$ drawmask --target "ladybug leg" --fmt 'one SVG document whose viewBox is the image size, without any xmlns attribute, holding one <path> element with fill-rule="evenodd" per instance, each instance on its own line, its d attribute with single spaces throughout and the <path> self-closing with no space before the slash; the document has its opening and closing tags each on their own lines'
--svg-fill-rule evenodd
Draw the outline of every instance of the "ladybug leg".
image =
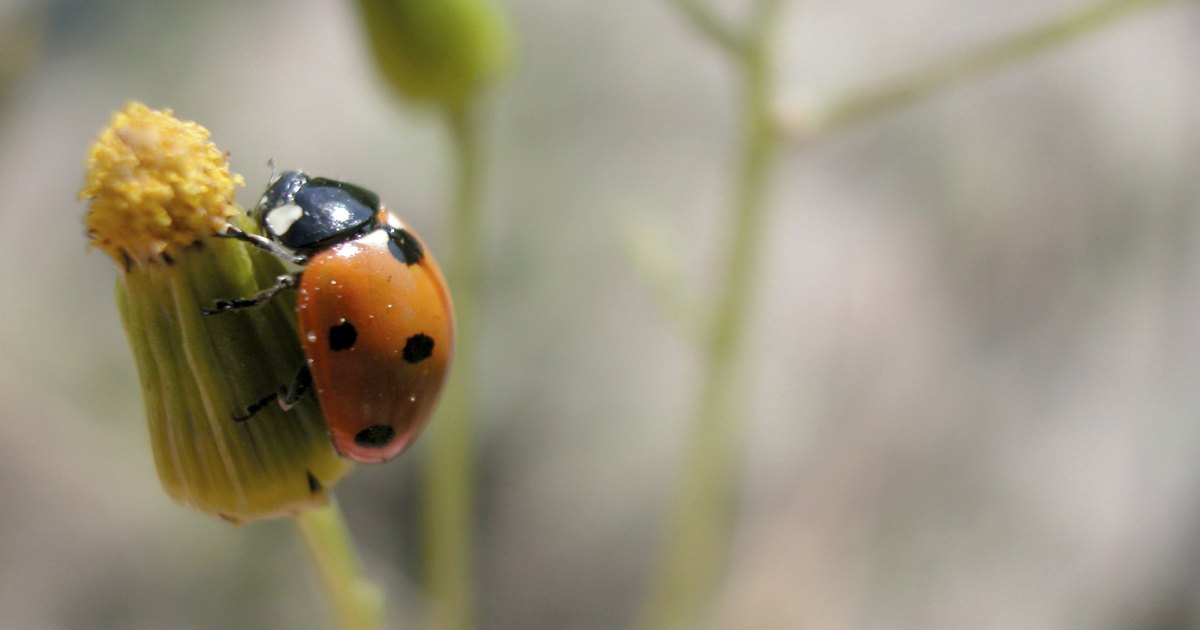
<svg viewBox="0 0 1200 630">
<path fill-rule="evenodd" d="M 241 241 L 289 262 L 302 266 L 308 262 L 308 256 L 293 253 L 264 237 L 256 234 L 251 234 L 231 225 L 227 225 L 224 232 L 216 234 L 217 237 L 228 238 Z"/>
<path fill-rule="evenodd" d="M 299 402 L 310 388 L 312 384 L 312 378 L 310 369 L 308 363 L 304 362 L 298 371 L 290 385 L 279 393 L 277 397 L 280 406 L 284 411 L 288 411 Z"/>
<path fill-rule="evenodd" d="M 232 419 L 238 423 L 243 423 L 251 418 L 268 405 L 278 397 L 278 393 L 273 393 L 246 407 L 244 413 L 240 414 L 233 414 Z"/>
<path fill-rule="evenodd" d="M 262 304 L 281 291 L 294 288 L 299 284 L 301 272 L 297 272 L 278 276 L 274 285 L 245 298 L 239 298 L 216 300 L 211 308 L 201 308 L 202 315 L 212 315 L 228 311 L 252 307 Z"/>
<path fill-rule="evenodd" d="M 312 383 L 311 374 L 308 364 L 304 363 L 298 371 L 290 384 L 273 393 L 268 395 L 246 407 L 243 414 L 234 414 L 231 418 L 239 424 L 248 420 L 273 402 L 277 402 L 283 411 L 288 411 L 300 401 L 310 388 Z"/>
</svg>

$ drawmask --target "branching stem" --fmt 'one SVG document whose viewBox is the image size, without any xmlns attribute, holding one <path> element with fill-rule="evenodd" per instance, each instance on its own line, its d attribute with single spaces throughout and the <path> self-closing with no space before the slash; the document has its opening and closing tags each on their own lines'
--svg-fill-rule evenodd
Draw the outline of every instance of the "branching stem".
<svg viewBox="0 0 1200 630">
<path fill-rule="evenodd" d="M 754 300 L 770 176 L 775 162 L 780 137 L 770 107 L 773 90 L 769 53 L 771 26 L 782 3 L 778 0 L 759 0 L 743 45 L 729 49 L 741 77 L 741 154 L 735 179 L 729 242 L 721 249 L 730 253 L 721 268 L 725 273 L 711 308 L 713 315 L 704 338 L 702 375 L 692 411 L 692 421 L 683 456 L 680 486 L 667 524 L 662 560 L 642 613 L 641 626 L 648 628 L 692 627 L 715 589 L 726 557 L 742 451 L 742 416 L 735 408 L 742 382 L 739 356 Z"/>
<path fill-rule="evenodd" d="M 892 112 L 918 100 L 937 94 L 1005 65 L 1028 58 L 1076 40 L 1139 12 L 1187 0 L 1103 0 L 1063 15 L 1049 22 L 1024 30 L 913 71 L 897 79 L 877 86 L 861 89 L 831 103 L 816 114 L 807 126 L 801 126 L 799 140 L 804 140 Z"/>
</svg>

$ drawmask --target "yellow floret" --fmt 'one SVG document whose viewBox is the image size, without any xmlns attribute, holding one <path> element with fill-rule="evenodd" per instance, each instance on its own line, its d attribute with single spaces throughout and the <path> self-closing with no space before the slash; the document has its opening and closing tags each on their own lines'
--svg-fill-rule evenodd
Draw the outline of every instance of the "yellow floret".
<svg viewBox="0 0 1200 630">
<path fill-rule="evenodd" d="M 157 111 L 134 101 L 117 113 L 92 146 L 87 163 L 87 181 L 79 195 L 91 203 L 85 222 L 93 245 L 103 250 L 121 265 L 140 264 L 174 256 L 180 250 L 223 229 L 228 219 L 239 214 L 234 197 L 235 187 L 244 185 L 243 177 L 230 173 L 226 155 L 209 141 L 210 132 L 198 123 L 177 120 L 169 109 Z"/>
</svg>

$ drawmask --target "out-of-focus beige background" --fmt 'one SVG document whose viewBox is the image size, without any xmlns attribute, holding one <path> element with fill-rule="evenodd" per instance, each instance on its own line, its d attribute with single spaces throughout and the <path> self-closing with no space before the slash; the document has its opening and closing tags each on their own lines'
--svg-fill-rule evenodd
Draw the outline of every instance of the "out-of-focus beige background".
<svg viewBox="0 0 1200 630">
<path fill-rule="evenodd" d="M 1193 3 L 1141 15 L 1075 44 L 786 155 L 777 173 L 749 349 L 746 471 L 733 548 L 711 623 L 720 628 L 1175 628 L 1200 625 L 1200 87 L 1200 7 Z M 266 160 L 372 186 L 422 233 L 435 253 L 445 248 L 448 156 L 437 116 L 397 104 L 376 79 L 351 4 L 310 0 L 188 3 L 7 0 L 0 5 L 0 628 L 322 628 L 331 618 L 298 538 L 286 521 L 235 528 L 170 503 L 155 478 L 135 375 L 111 297 L 115 272 L 106 256 L 87 250 L 77 197 L 86 147 L 114 110 L 133 98 L 204 123 L 247 181 L 242 203 L 253 201 L 269 175 Z M 678 456 L 699 353 L 661 307 L 633 251 L 678 264 L 680 290 L 697 299 L 708 294 L 722 253 L 736 112 L 730 70 L 664 1 L 574 2 L 507 0 L 522 46 L 514 76 L 496 92 L 491 129 L 478 570 L 481 620 L 488 628 L 615 628 L 630 624 L 645 585 Z M 777 68 L 784 102 L 800 108 L 1079 6 L 1083 0 L 857 0 L 791 3 L 780 28 Z M 418 625 L 425 605 L 418 584 L 416 512 L 424 445 L 398 462 L 359 469 L 338 491 L 372 576 L 383 583 L 396 627 Z"/>
</svg>

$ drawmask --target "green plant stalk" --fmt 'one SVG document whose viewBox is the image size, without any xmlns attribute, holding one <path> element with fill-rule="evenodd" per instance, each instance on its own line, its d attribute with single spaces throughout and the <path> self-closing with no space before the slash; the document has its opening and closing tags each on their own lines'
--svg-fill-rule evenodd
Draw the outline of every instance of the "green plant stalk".
<svg viewBox="0 0 1200 630">
<path fill-rule="evenodd" d="M 451 219 L 451 243 L 447 274 L 455 305 L 456 327 L 456 354 L 446 394 L 430 435 L 431 452 L 426 478 L 424 532 L 427 587 L 432 600 L 431 627 L 441 630 L 459 630 L 474 627 L 472 541 L 475 466 L 472 421 L 474 416 L 476 387 L 475 369 L 478 334 L 482 236 L 482 217 L 479 210 L 480 190 L 480 149 L 476 115 L 468 106 L 448 108 L 446 118 L 457 166 L 455 195 Z"/>
<path fill-rule="evenodd" d="M 677 8 L 708 39 L 735 54 L 744 48 L 745 44 L 741 35 L 729 27 L 698 0 L 671 0 Z"/>
<path fill-rule="evenodd" d="M 363 576 L 350 534 L 337 504 L 331 497 L 327 504 L 321 507 L 301 511 L 295 519 L 317 567 L 334 608 L 340 627 L 344 630 L 374 630 L 382 627 L 383 613 L 383 598 L 379 590 Z"/>
<path fill-rule="evenodd" d="M 693 413 L 694 422 L 682 463 L 682 483 L 668 524 L 664 558 L 643 609 L 640 626 L 647 628 L 692 627 L 715 588 L 726 553 L 736 492 L 741 442 L 736 404 L 742 387 L 739 355 L 753 298 L 768 181 L 780 139 L 772 118 L 770 100 L 772 89 L 766 50 L 770 23 L 782 4 L 777 0 L 759 1 L 749 37 L 741 37 L 696 0 L 672 0 L 699 31 L 739 61 L 743 82 L 744 142 L 727 270 L 705 346 L 701 385 Z M 1181 0 L 1107 0 L 1016 35 L 979 48 L 970 53 L 915 72 L 895 82 L 855 94 L 825 109 L 805 132 L 804 138 L 877 116 L 1005 64 L 1031 56 L 1101 28 L 1137 11 Z"/>
<path fill-rule="evenodd" d="M 1054 20 L 997 40 L 917 70 L 884 85 L 864 89 L 834 102 L 817 114 L 808 127 L 800 130 L 802 140 L 885 114 L 1010 63 L 1028 58 L 1097 31 L 1137 12 L 1176 3 L 1196 0 L 1105 0 L 1066 14 Z"/>
<path fill-rule="evenodd" d="M 763 1 L 752 39 L 735 55 L 742 79 L 743 143 L 737 176 L 733 220 L 723 283 L 719 291 L 704 346 L 703 370 L 681 469 L 682 480 L 668 521 L 662 562 L 643 609 L 640 626 L 647 628 L 692 628 L 716 587 L 727 553 L 738 481 L 742 447 L 741 417 L 736 408 L 742 389 L 740 358 L 758 274 L 767 192 L 780 138 L 772 118 L 770 103 L 773 88 L 767 51 L 769 22 L 779 3 Z"/>
</svg>

